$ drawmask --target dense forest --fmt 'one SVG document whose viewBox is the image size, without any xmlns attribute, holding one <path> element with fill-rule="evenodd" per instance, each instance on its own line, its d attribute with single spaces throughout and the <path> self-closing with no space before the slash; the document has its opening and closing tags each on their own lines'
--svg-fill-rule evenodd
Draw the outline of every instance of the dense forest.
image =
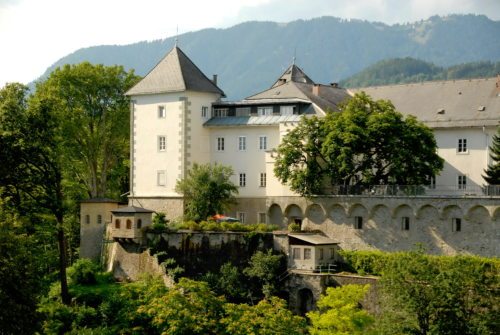
<svg viewBox="0 0 500 335">
<path fill-rule="evenodd" d="M 488 61 L 467 63 L 445 67 L 438 66 L 432 63 L 408 57 L 385 60 L 383 60 L 348 78 L 340 82 L 341 86 L 351 88 L 394 84 L 411 83 L 435 80 L 447 80 L 494 77 L 500 74 L 500 62 L 490 62 Z"/>
<path fill-rule="evenodd" d="M 317 83 L 338 82 L 384 59 L 412 57 L 444 67 L 471 62 L 490 61 L 499 61 L 500 43 L 495 43 L 500 35 L 500 22 L 491 20 L 485 16 L 467 15 L 452 15 L 444 17 L 435 16 L 417 22 L 390 25 L 354 19 L 348 20 L 331 17 L 324 17 L 307 20 L 299 20 L 286 23 L 266 22 L 247 22 L 223 29 L 207 29 L 179 34 L 178 45 L 188 56 L 209 78 L 214 74 L 218 74 L 218 83 L 230 100 L 241 99 L 268 88 L 291 63 L 295 55 L 297 64 Z M 110 45 L 96 46 L 80 49 L 60 59 L 47 69 L 42 79 L 46 78 L 55 68 L 68 64 L 75 64 L 87 61 L 94 64 L 121 65 L 126 69 L 134 69 L 138 75 L 145 76 L 174 45 L 174 37 L 169 37 L 161 40 L 145 41 L 127 45 Z"/>
</svg>

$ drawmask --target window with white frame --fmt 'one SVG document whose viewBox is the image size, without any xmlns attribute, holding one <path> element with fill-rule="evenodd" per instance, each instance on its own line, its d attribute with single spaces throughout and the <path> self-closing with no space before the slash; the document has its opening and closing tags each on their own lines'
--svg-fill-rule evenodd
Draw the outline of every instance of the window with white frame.
<svg viewBox="0 0 500 335">
<path fill-rule="evenodd" d="M 452 218 L 452 231 L 455 232 L 460 232 L 462 227 L 462 223 L 461 218 Z"/>
<path fill-rule="evenodd" d="M 466 175 L 458 175 L 458 189 L 461 190 L 465 190 L 467 186 L 467 179 Z"/>
<path fill-rule="evenodd" d="M 266 187 L 267 183 L 267 176 L 265 172 L 261 173 L 260 174 L 260 187 Z"/>
<path fill-rule="evenodd" d="M 324 250 L 323 248 L 319 248 L 319 260 L 323 260 L 324 256 Z"/>
<path fill-rule="evenodd" d="M 330 248 L 330 259 L 334 259 L 335 257 L 335 248 Z"/>
<path fill-rule="evenodd" d="M 311 249 L 309 248 L 304 248 L 304 260 L 311 259 Z"/>
<path fill-rule="evenodd" d="M 259 136 L 259 150 L 267 150 L 267 136 Z"/>
<path fill-rule="evenodd" d="M 216 147 L 217 151 L 222 152 L 220 151 L 224 151 L 225 141 L 224 137 L 217 137 L 217 142 Z"/>
<path fill-rule="evenodd" d="M 355 216 L 354 219 L 354 228 L 357 229 L 362 229 L 363 227 L 363 220 L 362 216 Z"/>
<path fill-rule="evenodd" d="M 166 111 L 165 106 L 158 106 L 158 118 L 165 118 L 166 116 Z"/>
<path fill-rule="evenodd" d="M 265 107 L 259 107 L 257 108 L 257 112 L 258 116 L 268 116 L 273 115 L 273 107 L 271 106 L 267 106 Z"/>
<path fill-rule="evenodd" d="M 245 187 L 246 185 L 246 173 L 240 173 L 239 176 L 239 186 L 241 187 Z"/>
<path fill-rule="evenodd" d="M 265 212 L 259 212 L 258 215 L 258 223 L 267 223 L 267 216 Z"/>
<path fill-rule="evenodd" d="M 467 139 L 465 138 L 460 138 L 462 139 L 458 139 L 458 143 L 457 152 L 460 153 L 466 153 L 467 151 Z"/>
<path fill-rule="evenodd" d="M 289 106 L 280 106 L 280 115 L 284 116 L 287 115 L 291 115 L 295 114 L 295 106 L 291 105 L 293 106 L 287 105 Z"/>
<path fill-rule="evenodd" d="M 102 224 L 102 215 L 98 214 L 100 215 L 97 215 L 97 224 Z"/>
<path fill-rule="evenodd" d="M 301 249 L 299 248 L 293 248 L 292 251 L 292 255 L 293 259 L 301 259 Z"/>
<path fill-rule="evenodd" d="M 158 171 L 157 172 L 157 185 L 160 186 L 166 186 L 166 171 L 162 170 Z"/>
<path fill-rule="evenodd" d="M 410 218 L 408 217 L 402 217 L 401 220 L 401 229 L 407 231 L 410 229 Z"/>
<path fill-rule="evenodd" d="M 214 108 L 213 111 L 213 117 L 227 117 L 228 113 L 228 109 L 226 108 Z"/>
<path fill-rule="evenodd" d="M 238 150 L 241 151 L 245 151 L 246 149 L 246 136 L 239 136 L 238 141 Z"/>
<path fill-rule="evenodd" d="M 158 151 L 166 151 L 166 136 L 158 136 Z"/>
<path fill-rule="evenodd" d="M 202 106 L 201 111 L 201 115 L 203 118 L 207 118 L 208 116 L 208 107 L 206 106 Z"/>
<path fill-rule="evenodd" d="M 249 107 L 239 107 L 237 108 L 236 109 L 236 116 L 249 116 L 251 113 L 251 108 Z"/>
<path fill-rule="evenodd" d="M 244 212 L 238 212 L 237 215 L 238 220 L 242 223 L 246 223 L 246 213 Z"/>
</svg>

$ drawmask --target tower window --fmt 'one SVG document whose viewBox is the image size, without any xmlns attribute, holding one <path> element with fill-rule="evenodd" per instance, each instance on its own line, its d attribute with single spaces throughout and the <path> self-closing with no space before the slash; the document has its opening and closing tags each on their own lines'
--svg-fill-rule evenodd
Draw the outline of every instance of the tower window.
<svg viewBox="0 0 500 335">
<path fill-rule="evenodd" d="M 120 219 L 116 219 L 115 222 L 115 229 L 120 229 L 121 225 Z"/>
<path fill-rule="evenodd" d="M 246 173 L 240 173 L 239 176 L 239 186 L 241 187 L 245 187 L 246 185 Z"/>
<path fill-rule="evenodd" d="M 97 215 L 97 222 L 98 224 L 102 224 L 102 215 Z"/>
<path fill-rule="evenodd" d="M 463 139 L 458 139 L 458 143 L 457 152 L 460 153 L 466 153 L 467 151 L 467 139 L 465 138 L 461 138 Z"/>
<path fill-rule="evenodd" d="M 165 106 L 158 106 L 158 118 L 164 118 L 166 117 L 166 113 Z"/>
</svg>

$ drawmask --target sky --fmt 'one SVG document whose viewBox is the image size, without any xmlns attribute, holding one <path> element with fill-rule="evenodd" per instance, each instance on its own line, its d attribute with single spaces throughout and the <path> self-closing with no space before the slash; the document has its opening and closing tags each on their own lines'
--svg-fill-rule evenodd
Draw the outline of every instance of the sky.
<svg viewBox="0 0 500 335">
<path fill-rule="evenodd" d="M 349 19 L 362 19 L 390 24 L 413 22 L 435 15 L 464 14 L 484 14 L 493 20 L 500 21 L 500 0 L 197 0 L 182 0 L 178 1 L 166 0 L 0 0 L 0 88 L 8 82 L 20 82 L 26 84 L 36 79 L 51 65 L 61 58 L 81 48 L 109 44 L 128 44 L 146 40 L 151 41 L 206 28 L 226 28 L 241 22 L 252 20 L 286 22 L 323 16 L 332 16 Z"/>
</svg>

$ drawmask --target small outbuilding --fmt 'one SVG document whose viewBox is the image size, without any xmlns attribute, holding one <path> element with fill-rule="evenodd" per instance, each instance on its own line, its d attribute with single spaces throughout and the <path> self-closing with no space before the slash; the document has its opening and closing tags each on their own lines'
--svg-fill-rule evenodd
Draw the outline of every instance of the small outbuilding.
<svg viewBox="0 0 500 335">
<path fill-rule="evenodd" d="M 293 269 L 314 271 L 324 269 L 334 269 L 336 262 L 340 260 L 338 255 L 339 243 L 334 240 L 319 234 L 304 233 L 288 234 L 289 244 L 289 268 Z"/>
<path fill-rule="evenodd" d="M 111 211 L 112 215 L 112 222 L 110 226 L 111 237 L 114 239 L 129 239 L 139 243 L 143 236 L 143 228 L 147 226 L 151 225 L 153 211 L 145 208 L 132 206 L 128 206 Z"/>
</svg>

